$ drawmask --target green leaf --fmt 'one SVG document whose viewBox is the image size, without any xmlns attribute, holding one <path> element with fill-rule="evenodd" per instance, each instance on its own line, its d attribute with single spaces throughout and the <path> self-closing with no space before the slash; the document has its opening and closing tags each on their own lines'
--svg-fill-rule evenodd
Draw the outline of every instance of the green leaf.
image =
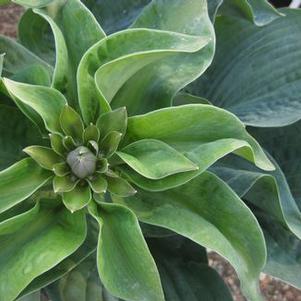
<svg viewBox="0 0 301 301">
<path fill-rule="evenodd" d="M 37 86 L 15 82 L 8 79 L 4 79 L 5 86 L 16 103 L 24 113 L 38 125 L 40 124 L 40 120 L 37 120 L 36 115 L 33 115 L 33 113 L 38 114 L 38 117 L 42 118 L 44 122 L 46 128 L 51 132 L 59 132 L 61 131 L 59 119 L 60 114 L 67 102 L 63 95 L 56 90 L 51 88 L 41 86 Z"/>
<path fill-rule="evenodd" d="M 84 130 L 84 143 L 88 143 L 90 141 L 98 142 L 100 137 L 100 133 L 98 129 L 95 125 L 91 124 Z"/>
<path fill-rule="evenodd" d="M 165 301 L 179 301 L 186 300 L 197 301 L 201 300 L 212 301 L 220 300 L 227 301 L 233 301 L 228 288 L 216 271 L 207 265 L 207 256 L 205 248 L 204 259 L 200 256 L 202 249 L 191 241 L 185 240 L 180 245 L 175 236 L 170 238 L 148 239 L 148 244 L 158 266 L 165 295 Z"/>
<path fill-rule="evenodd" d="M 98 270 L 103 283 L 110 293 L 125 300 L 138 301 L 144 300 L 149 301 L 157 300 L 162 301 L 164 300 L 163 292 L 161 287 L 159 275 L 154 261 L 149 251 L 140 228 L 138 221 L 133 213 L 123 206 L 115 204 L 103 203 L 100 206 L 93 203 L 89 206 L 90 212 L 99 223 L 100 229 L 97 256 L 97 260 Z"/>
<path fill-rule="evenodd" d="M 78 185 L 79 180 L 76 179 L 74 180 L 72 175 L 68 175 L 66 176 L 55 176 L 53 179 L 53 188 L 55 193 L 69 192 L 76 188 L 77 183 Z"/>
<path fill-rule="evenodd" d="M 5 54 L 0 54 L 0 78 L 2 76 L 3 64 Z"/>
<path fill-rule="evenodd" d="M 235 116 L 228 112 L 210 105 L 206 105 L 196 104 L 163 109 L 139 116 L 130 117 L 128 121 L 128 127 L 126 141 L 128 143 L 143 139 L 158 139 L 168 144 L 175 149 L 182 153 L 199 167 L 199 171 L 193 171 L 167 177 L 158 181 L 143 178 L 136 173 L 123 167 L 118 167 L 126 176 L 137 185 L 145 189 L 155 191 L 162 190 L 178 186 L 188 181 L 204 171 L 219 159 L 233 151 L 243 157 L 253 162 L 262 169 L 271 170 L 274 168 L 272 164 L 268 159 L 259 145 L 247 132 L 244 126 Z"/>
<path fill-rule="evenodd" d="M 55 43 L 51 28 L 48 22 L 44 18 L 39 15 L 35 13 L 30 9 L 27 9 L 23 14 L 20 19 L 18 25 L 18 39 L 21 44 L 48 63 L 52 66 L 56 65 L 55 64 Z"/>
<path fill-rule="evenodd" d="M 222 181 L 211 173 L 206 172 L 192 180 L 188 183 L 178 188 L 156 193 L 151 193 L 141 190 L 139 190 L 136 196 L 125 199 L 118 199 L 114 198 L 114 201 L 121 202 L 130 208 L 138 217 L 143 222 L 163 227 L 169 229 L 194 241 L 205 247 L 213 250 L 225 257 L 233 266 L 239 276 L 244 294 L 251 300 L 260 300 L 260 295 L 257 282 L 261 271 L 265 263 L 266 257 L 266 253 L 265 244 L 262 232 L 255 218 L 251 212 L 247 207 L 231 189 Z"/>
<path fill-rule="evenodd" d="M 108 0 L 83 0 L 82 2 L 90 9 L 98 21 L 102 26 L 104 28 L 105 32 L 109 34 L 128 28 L 131 23 L 133 23 L 141 11 L 151 0 L 126 0 L 115 2 Z"/>
<path fill-rule="evenodd" d="M 60 123 L 61 127 L 66 135 L 71 137 L 76 141 L 74 142 L 83 143 L 84 125 L 80 116 L 76 111 L 69 106 L 65 106 L 62 111 L 60 117 Z"/>
<path fill-rule="evenodd" d="M 31 196 L 31 195 L 41 187 L 48 182 L 52 175 L 53 174 L 43 169 L 34 161 L 30 158 L 23 159 L 23 160 L 0 172 L 0 213 L 12 207 Z"/>
<path fill-rule="evenodd" d="M 57 176 L 61 177 L 65 176 L 71 172 L 70 167 L 66 162 L 61 162 L 63 163 L 58 163 L 53 166 L 53 171 L 55 174 Z"/>
<path fill-rule="evenodd" d="M 23 297 L 22 298 L 18 298 L 17 301 L 40 301 L 40 296 L 41 292 L 39 291 L 36 292 L 31 294 Z"/>
<path fill-rule="evenodd" d="M 53 151 L 51 148 L 39 146 L 30 146 L 26 148 L 23 151 L 27 154 L 34 160 L 43 168 L 53 171 L 54 165 L 63 161 L 63 158 Z"/>
<path fill-rule="evenodd" d="M 63 144 L 66 149 L 66 150 L 71 151 L 75 149 L 77 145 L 74 140 L 71 136 L 67 136 L 63 138 Z"/>
<path fill-rule="evenodd" d="M 81 245 L 85 238 L 86 234 L 86 224 L 83 212 L 72 214 L 65 209 L 61 207 L 50 206 L 42 202 L 41 207 L 37 204 L 32 210 L 7 220 L 0 224 L 0 239 L 1 243 L 0 258 L 1 265 L 0 282 L 0 298 L 4 300 L 11 301 L 15 300 L 21 291 L 35 278 L 53 267 L 75 251 Z"/>
<path fill-rule="evenodd" d="M 21 292 L 20 297 L 36 291 L 47 286 L 65 276 L 87 258 L 91 255 L 96 253 L 97 243 L 98 229 L 96 229 L 96 223 L 92 224 L 90 219 L 86 221 L 88 221 L 87 225 L 88 227 L 87 231 L 87 235 L 84 242 L 76 251 L 53 268 L 34 279 L 27 288 Z"/>
<path fill-rule="evenodd" d="M 152 179 L 160 179 L 173 174 L 189 171 L 198 170 L 198 166 L 181 154 L 167 144 L 158 140 L 152 139 L 142 139 L 127 146 L 116 154 L 127 164 L 137 172 L 143 176 Z"/>
<path fill-rule="evenodd" d="M 34 54 L 21 45 L 9 38 L 4 36 L 0 36 L 0 53 L 6 53 L 3 68 L 3 74 L 8 77 L 10 77 L 19 73 L 30 67 L 37 66 L 41 66 L 45 68 L 48 72 L 50 77 L 54 69 L 51 66 Z M 35 82 L 30 82 L 31 84 L 35 84 Z"/>
<path fill-rule="evenodd" d="M 181 0 L 177 0 L 171 5 L 169 1 L 153 1 L 143 12 L 133 26 L 137 28 L 120 32 L 102 40 L 91 48 L 85 55 L 79 66 L 78 79 L 80 104 L 85 122 L 95 121 L 95 116 L 102 111 L 108 110 L 107 105 L 108 101 L 114 109 L 125 105 L 130 115 L 144 112 L 170 105 L 172 97 L 183 87 L 203 73 L 210 63 L 213 55 L 214 41 L 213 29 L 207 14 L 206 0 L 199 1 L 195 0 L 188 2 Z M 160 10 L 160 16 L 154 12 Z M 94 76 L 99 90 L 95 86 Z M 120 75 L 116 82 L 116 74 Z M 122 48 L 118 47 L 122 43 Z"/>
<path fill-rule="evenodd" d="M 213 62 L 208 72 L 189 87 L 189 92 L 207 98 L 214 104 L 222 107 L 236 114 L 245 124 L 257 127 L 271 127 L 288 125 L 300 119 L 301 105 L 299 97 L 301 91 L 299 83 L 300 79 L 299 71 L 301 66 L 298 49 L 301 49 L 301 42 L 296 33 L 300 31 L 301 26 L 300 17 L 301 11 L 287 9 L 282 11 L 287 16 L 279 18 L 268 25 L 260 28 L 242 19 L 229 17 L 218 17 L 215 26 L 217 37 L 217 51 Z M 276 60 L 270 58 L 282 58 Z M 253 71 L 256 65 L 256 72 Z"/>
<path fill-rule="evenodd" d="M 66 152 L 66 148 L 64 146 L 63 142 L 63 138 L 60 134 L 52 133 L 50 134 L 49 135 L 50 139 L 51 147 L 58 155 L 64 156 Z"/>
<path fill-rule="evenodd" d="M 37 7 L 44 7 L 48 5 L 55 0 L 13 0 L 11 1 L 20 5 L 22 5 L 26 7 L 36 8 Z"/>
<path fill-rule="evenodd" d="M 48 294 L 52 301 L 65 301 L 69 300 L 78 301 L 115 301 L 119 300 L 111 295 L 103 286 L 99 278 L 96 265 L 95 266 L 96 259 L 94 254 L 93 254 L 72 271 L 63 278 L 56 282 L 46 289 Z"/>
<path fill-rule="evenodd" d="M 103 114 L 97 119 L 97 121 L 96 125 L 99 130 L 101 137 L 103 138 L 109 133 L 113 131 L 116 131 L 121 133 L 124 135 L 126 131 L 127 127 L 127 112 L 125 107 L 123 107 Z"/>
<path fill-rule="evenodd" d="M 124 179 L 117 176 L 112 175 L 114 176 L 107 175 L 106 179 L 108 183 L 108 191 L 116 195 L 123 197 L 128 197 L 134 195 L 137 191 Z"/>
<path fill-rule="evenodd" d="M 105 193 L 107 189 L 108 184 L 106 180 L 102 175 L 98 174 L 91 180 L 89 180 L 89 184 L 92 190 L 96 193 Z"/>
<path fill-rule="evenodd" d="M 101 142 L 100 145 L 100 153 L 103 154 L 104 157 L 107 158 L 111 157 L 116 151 L 118 147 L 122 137 L 122 134 L 119 132 L 113 131 L 109 133 L 108 133 Z"/>
<path fill-rule="evenodd" d="M 0 104 L 0 170 L 9 166 L 17 161 L 21 160 L 25 155 L 23 151 L 24 148 L 29 145 L 36 145 L 34 144 L 43 145 L 45 143 L 42 139 L 38 130 L 16 107 Z"/>
<path fill-rule="evenodd" d="M 72 213 L 81 209 L 88 205 L 91 200 L 92 196 L 90 188 L 85 182 L 83 186 L 81 182 L 79 182 L 73 190 L 68 192 L 64 192 L 63 195 L 63 201 L 65 205 Z"/>
</svg>

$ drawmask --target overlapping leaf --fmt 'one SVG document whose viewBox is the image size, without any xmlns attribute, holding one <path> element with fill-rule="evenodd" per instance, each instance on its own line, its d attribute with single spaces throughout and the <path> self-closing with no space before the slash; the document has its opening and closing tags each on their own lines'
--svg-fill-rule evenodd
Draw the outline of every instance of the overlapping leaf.
<svg viewBox="0 0 301 301">
<path fill-rule="evenodd" d="M 62 207 L 41 204 L 41 206 L 37 205 L 29 211 L 0 223 L 0 237 L 1 243 L 0 260 L 1 264 L 0 283 L 0 297 L 4 300 L 13 301 L 26 286 L 36 277 L 53 267 L 76 250 L 84 240 L 86 235 L 86 227 L 84 217 L 82 213 L 78 213 L 72 214 Z M 26 231 L 23 230 L 26 226 Z"/>
<path fill-rule="evenodd" d="M 257 288 L 257 283 L 259 274 L 265 263 L 265 244 L 261 230 L 255 218 L 247 207 L 231 189 L 226 184 L 211 173 L 206 172 L 181 187 L 161 192 L 147 192 L 139 189 L 137 195 L 126 199 L 120 199 L 114 198 L 114 201 L 121 202 L 125 204 L 135 212 L 139 219 L 143 222 L 167 228 L 189 238 L 199 244 L 217 252 L 226 258 L 235 268 L 240 278 L 242 285 L 242 289 L 247 297 L 251 300 L 260 300 L 260 295 Z"/>
<path fill-rule="evenodd" d="M 271 127 L 288 125 L 300 119 L 301 106 L 300 97 L 300 67 L 301 62 L 300 57 L 298 33 L 301 27 L 299 10 L 291 10 L 287 9 L 283 11 L 286 15 L 263 27 L 258 27 L 243 19 L 223 16 L 217 18 L 215 25 L 217 36 L 217 50 L 214 61 L 205 75 L 198 80 L 190 87 L 189 91 L 206 98 L 216 105 L 229 110 L 237 115 L 244 123 L 258 127 Z"/>
</svg>

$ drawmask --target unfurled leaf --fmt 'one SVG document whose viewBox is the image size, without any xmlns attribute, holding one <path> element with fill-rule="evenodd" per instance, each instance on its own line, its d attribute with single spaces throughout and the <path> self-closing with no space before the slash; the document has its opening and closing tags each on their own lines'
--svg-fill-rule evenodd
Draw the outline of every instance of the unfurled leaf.
<svg viewBox="0 0 301 301">
<path fill-rule="evenodd" d="M 78 211 L 79 210 L 83 208 L 87 205 L 88 205 L 91 200 L 92 197 L 90 188 L 88 184 L 87 183 L 81 184 L 83 183 L 79 182 L 74 189 L 68 192 L 64 192 L 63 195 L 63 201 L 66 207 L 72 212 Z"/>
<path fill-rule="evenodd" d="M 63 162 L 63 158 L 53 151 L 51 148 L 39 146 L 30 146 L 26 148 L 23 151 L 27 154 L 34 160 L 43 168 L 53 171 L 54 165 Z"/>
<path fill-rule="evenodd" d="M 51 146 L 52 148 L 57 154 L 62 156 L 65 155 L 66 151 L 66 147 L 65 149 L 63 142 L 63 137 L 59 134 L 53 133 L 49 135 L 50 139 Z"/>
<path fill-rule="evenodd" d="M 59 118 L 62 110 L 66 104 L 66 100 L 63 95 L 56 90 L 48 87 L 30 85 L 16 82 L 4 78 L 4 83 L 6 88 L 17 104 L 24 113 L 38 125 L 40 124 L 40 120 L 36 120 L 36 114 L 38 114 L 38 117 L 43 119 L 46 128 L 51 132 L 61 132 Z"/>
<path fill-rule="evenodd" d="M 65 176 L 71 172 L 69 165 L 65 162 L 61 162 L 63 163 L 58 163 L 53 166 L 53 171 L 56 175 L 57 176 L 61 177 Z"/>
<path fill-rule="evenodd" d="M 90 141 L 98 142 L 100 137 L 100 133 L 98 129 L 95 125 L 91 124 L 84 130 L 84 142 L 87 143 Z"/>
<path fill-rule="evenodd" d="M 103 154 L 104 157 L 107 158 L 111 157 L 116 151 L 118 147 L 122 137 L 122 134 L 119 132 L 113 131 L 109 133 L 108 133 L 101 142 L 100 145 L 100 153 Z"/>
<path fill-rule="evenodd" d="M 106 178 L 99 174 L 95 176 L 94 176 L 92 180 L 89 180 L 89 184 L 92 190 L 96 193 L 102 193 L 106 192 L 108 184 Z"/>
<path fill-rule="evenodd" d="M 35 278 L 53 267 L 75 251 L 84 241 L 86 234 L 86 224 L 83 213 L 78 213 L 72 214 L 62 207 L 51 206 L 47 205 L 42 202 L 41 206 L 37 205 L 30 211 L 14 217 L 5 221 L 0 224 L 0 239 L 1 243 L 0 258 L 1 265 L 0 282 L 0 296 L 2 300 L 13 301 L 26 286 Z"/>
<path fill-rule="evenodd" d="M 145 192 L 139 189 L 137 195 L 123 200 L 114 198 L 114 200 L 123 203 L 136 213 L 139 219 L 143 222 L 163 227 L 169 229 L 187 237 L 205 247 L 215 251 L 225 257 L 233 266 L 237 272 L 241 281 L 243 293 L 251 300 L 260 300 L 260 295 L 257 282 L 260 273 L 265 263 L 266 257 L 266 252 L 264 240 L 262 232 L 254 216 L 244 203 L 238 197 L 226 184 L 211 173 L 206 172 L 184 185 L 178 188 L 156 193 Z"/>
<path fill-rule="evenodd" d="M 158 179 L 166 177 L 170 175 L 187 171 L 198 170 L 198 166 L 181 154 L 167 144 L 158 140 L 150 139 L 142 139 L 127 146 L 117 153 L 119 157 L 137 172 L 145 177 L 152 179 Z"/>
<path fill-rule="evenodd" d="M 66 175 L 68 176 L 55 176 L 53 180 L 53 189 L 55 193 L 59 193 L 68 192 L 72 191 L 78 183 L 80 181 L 77 179 L 73 179 L 75 178 L 71 175 Z"/>
<path fill-rule="evenodd" d="M 47 182 L 52 177 L 52 173 L 43 169 L 31 158 L 23 159 L 23 160 L 0 172 L 0 213 L 14 206 L 24 200 L 30 196 Z"/>
<path fill-rule="evenodd" d="M 99 223 L 100 230 L 97 255 L 98 269 L 101 278 L 104 285 L 112 294 L 125 300 L 138 301 L 144 300 L 149 301 L 155 300 L 160 301 L 164 300 L 163 292 L 161 287 L 159 275 L 154 261 L 149 251 L 135 215 L 125 207 L 115 204 L 103 203 L 99 205 L 92 203 L 89 209 L 91 213 Z"/>
<path fill-rule="evenodd" d="M 70 136 L 76 141 L 74 142 L 82 143 L 83 139 L 84 130 L 84 126 L 81 118 L 79 114 L 73 109 L 69 106 L 65 106 L 62 111 L 60 117 L 60 125 L 66 136 Z"/>
</svg>

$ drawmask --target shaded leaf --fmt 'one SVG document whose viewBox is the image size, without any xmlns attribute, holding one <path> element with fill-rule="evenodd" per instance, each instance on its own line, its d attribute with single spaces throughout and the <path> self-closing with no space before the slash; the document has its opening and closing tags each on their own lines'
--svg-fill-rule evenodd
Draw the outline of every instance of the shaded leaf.
<svg viewBox="0 0 301 301">
<path fill-rule="evenodd" d="M 66 207 L 72 212 L 74 212 L 83 208 L 90 202 L 92 197 L 90 187 L 85 182 L 84 185 L 80 185 L 83 183 L 79 182 L 73 190 L 68 192 L 64 192 L 63 195 L 63 201 Z"/>
</svg>

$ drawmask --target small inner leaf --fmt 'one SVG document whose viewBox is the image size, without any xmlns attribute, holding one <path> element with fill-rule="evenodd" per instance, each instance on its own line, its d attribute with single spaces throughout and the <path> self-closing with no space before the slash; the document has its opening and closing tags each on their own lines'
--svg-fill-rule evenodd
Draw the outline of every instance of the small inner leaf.
<svg viewBox="0 0 301 301">
<path fill-rule="evenodd" d="M 79 181 L 78 179 L 74 178 L 74 176 L 70 175 L 66 176 L 62 176 L 64 177 L 56 176 L 55 176 L 53 180 L 53 184 L 54 192 L 57 193 L 68 192 L 73 190 Z"/>
<path fill-rule="evenodd" d="M 84 142 L 86 145 L 89 141 L 93 141 L 98 142 L 100 137 L 100 133 L 98 129 L 95 125 L 91 124 L 84 130 Z"/>
<path fill-rule="evenodd" d="M 113 131 L 109 133 L 108 133 L 106 137 L 101 141 L 100 146 L 100 151 L 103 156 L 107 158 L 111 157 L 116 151 L 118 147 L 122 137 L 122 134 L 119 132 Z"/>
<path fill-rule="evenodd" d="M 104 177 L 100 175 L 96 175 L 93 179 L 88 181 L 91 188 L 95 193 L 105 193 L 107 189 L 108 184 L 105 178 L 106 177 Z"/>
<path fill-rule="evenodd" d="M 68 164 L 64 162 L 56 164 L 53 166 L 53 170 L 56 175 L 60 177 L 61 177 L 65 176 L 71 172 L 70 168 Z"/>
<path fill-rule="evenodd" d="M 54 165 L 63 161 L 63 158 L 56 153 L 50 148 L 39 146 L 32 146 L 25 148 L 23 151 L 31 157 L 42 167 L 49 170 L 53 170 Z"/>
<path fill-rule="evenodd" d="M 74 140 L 71 136 L 67 136 L 63 138 L 63 144 L 67 151 L 71 151 L 75 149 L 77 145 L 76 144 Z"/>
<path fill-rule="evenodd" d="M 72 212 L 74 212 L 83 208 L 89 203 L 92 197 L 91 191 L 89 185 L 81 182 L 77 184 L 77 185 L 72 191 L 63 193 L 63 202 L 68 209 Z"/>
<path fill-rule="evenodd" d="M 80 143 L 83 141 L 84 125 L 82 120 L 79 114 L 73 109 L 69 106 L 66 105 L 63 109 L 60 118 L 60 123 L 63 130 L 65 134 L 72 137 L 75 141 Z"/>
<path fill-rule="evenodd" d="M 96 168 L 96 172 L 99 173 L 106 173 L 108 170 L 109 164 L 107 160 L 108 159 L 102 158 L 97 161 Z"/>
<path fill-rule="evenodd" d="M 124 197 L 128 197 L 133 195 L 136 194 L 137 191 L 125 180 L 119 177 L 116 177 L 108 176 L 106 177 L 108 184 L 108 191 L 119 196 Z"/>
<path fill-rule="evenodd" d="M 62 136 L 58 134 L 53 133 L 49 135 L 50 139 L 51 146 L 54 151 L 59 155 L 63 156 L 66 152 L 66 148 L 64 146 L 63 142 L 63 138 Z"/>
<path fill-rule="evenodd" d="M 114 131 L 120 132 L 121 134 L 125 134 L 127 126 L 127 113 L 126 108 L 123 107 L 110 112 L 105 113 L 100 116 L 97 121 L 96 125 L 99 130 L 101 137 L 104 137 L 111 132 Z"/>
</svg>

